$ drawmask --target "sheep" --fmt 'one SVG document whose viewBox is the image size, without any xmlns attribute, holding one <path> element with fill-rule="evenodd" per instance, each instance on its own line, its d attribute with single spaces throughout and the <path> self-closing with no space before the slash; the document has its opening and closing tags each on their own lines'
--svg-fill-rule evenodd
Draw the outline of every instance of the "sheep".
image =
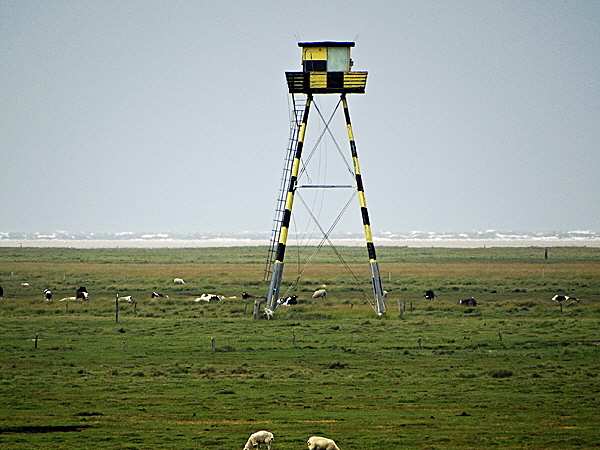
<svg viewBox="0 0 600 450">
<path fill-rule="evenodd" d="M 132 296 L 126 296 L 122 297 L 119 297 L 119 302 L 124 301 L 125 301 L 130 303 L 134 301 Z"/>
<path fill-rule="evenodd" d="M 266 444 L 268 450 L 272 449 L 271 448 L 271 443 L 274 439 L 273 433 L 266 431 L 262 430 L 252 434 L 249 438 L 243 449 L 244 450 L 250 450 L 254 448 L 260 449 L 260 444 Z"/>
<path fill-rule="evenodd" d="M 326 290 L 325 289 L 321 289 L 316 291 L 315 291 L 312 297 L 313 299 L 320 298 L 325 298 L 327 294 Z"/>
<path fill-rule="evenodd" d="M 174 280 L 174 284 L 178 284 L 183 285 L 185 284 L 184 280 L 180 278 L 175 278 Z"/>
<path fill-rule="evenodd" d="M 74 296 L 72 297 L 67 297 L 63 298 L 60 300 L 58 300 L 62 302 L 65 301 L 73 301 L 78 300 L 78 298 Z"/>
<path fill-rule="evenodd" d="M 331 439 L 326 438 L 317 436 L 313 436 L 308 439 L 307 443 L 309 450 L 340 450 L 336 443 Z"/>
<path fill-rule="evenodd" d="M 47 289 L 45 289 L 44 292 L 44 299 L 45 297 L 46 301 L 50 301 L 52 299 L 52 295 L 53 295 L 51 290 Z"/>
</svg>

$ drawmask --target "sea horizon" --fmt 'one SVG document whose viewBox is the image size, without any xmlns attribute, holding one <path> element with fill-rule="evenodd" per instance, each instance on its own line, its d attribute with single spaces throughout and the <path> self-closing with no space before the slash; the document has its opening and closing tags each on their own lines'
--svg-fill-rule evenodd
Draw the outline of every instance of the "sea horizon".
<svg viewBox="0 0 600 450">
<path fill-rule="evenodd" d="M 254 232 L 246 231 L 226 233 L 195 232 L 191 233 L 171 232 L 74 232 L 64 231 L 42 232 L 0 232 L 0 247 L 71 248 L 186 248 L 270 246 L 271 232 Z M 451 232 L 421 231 L 399 232 L 381 231 L 372 233 L 375 246 L 476 248 L 481 247 L 542 247 L 577 246 L 600 247 L 600 233 L 592 230 L 559 231 L 541 232 L 525 232 L 487 230 L 483 231 Z M 365 245 L 365 235 L 360 233 L 337 233 L 331 235 L 328 240 L 333 246 L 358 246 Z M 319 236 L 299 236 L 289 233 L 287 245 L 317 246 L 328 242 Z"/>
</svg>

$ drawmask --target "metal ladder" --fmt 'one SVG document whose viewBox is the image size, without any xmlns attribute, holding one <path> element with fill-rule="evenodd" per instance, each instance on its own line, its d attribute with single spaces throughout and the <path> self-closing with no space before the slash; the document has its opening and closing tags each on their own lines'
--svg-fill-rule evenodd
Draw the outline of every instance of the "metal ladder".
<svg viewBox="0 0 600 450">
<path fill-rule="evenodd" d="M 297 148 L 299 132 L 302 124 L 306 102 L 306 96 L 301 96 L 297 97 L 292 93 L 293 108 L 290 113 L 290 133 L 289 142 L 284 162 L 283 173 L 281 179 L 278 198 L 272 228 L 272 235 L 269 247 L 265 269 L 264 281 L 269 281 L 271 278 L 276 251 L 280 236 L 287 195 L 291 176 L 292 168 Z"/>
</svg>

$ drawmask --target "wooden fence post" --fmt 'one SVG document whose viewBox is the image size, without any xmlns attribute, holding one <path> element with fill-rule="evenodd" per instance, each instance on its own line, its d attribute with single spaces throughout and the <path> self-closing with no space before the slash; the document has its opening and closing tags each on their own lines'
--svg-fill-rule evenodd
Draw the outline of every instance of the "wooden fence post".
<svg viewBox="0 0 600 450">
<path fill-rule="evenodd" d="M 35 341 L 34 346 L 35 349 L 39 348 L 38 347 L 38 341 L 39 333 L 36 333 Z"/>
<path fill-rule="evenodd" d="M 260 306 L 260 302 L 259 300 L 255 300 L 254 304 L 253 319 L 253 320 L 257 320 L 259 316 Z"/>
<path fill-rule="evenodd" d="M 211 337 L 212 352 L 216 352 L 216 345 L 215 338 L 213 337 Z"/>
<path fill-rule="evenodd" d="M 120 295 L 116 294 L 115 307 L 115 320 L 117 324 L 119 320 L 119 305 L 118 307 L 119 296 Z"/>
<path fill-rule="evenodd" d="M 401 319 L 404 319 L 405 303 L 400 300 L 398 300 L 398 305 L 399 315 Z"/>
</svg>

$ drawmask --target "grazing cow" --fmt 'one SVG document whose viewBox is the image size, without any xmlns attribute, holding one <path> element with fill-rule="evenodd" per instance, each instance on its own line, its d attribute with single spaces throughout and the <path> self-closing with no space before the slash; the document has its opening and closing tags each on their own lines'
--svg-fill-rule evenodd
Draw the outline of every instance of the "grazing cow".
<svg viewBox="0 0 600 450">
<path fill-rule="evenodd" d="M 313 299 L 320 298 L 325 298 L 327 294 L 326 290 L 325 289 L 321 289 L 316 291 L 315 291 L 312 297 Z"/>
<path fill-rule="evenodd" d="M 129 302 L 127 303 L 132 303 L 133 301 L 133 297 L 131 296 L 126 296 L 122 297 L 119 297 L 119 302 L 124 301 Z"/>
<path fill-rule="evenodd" d="M 160 293 L 154 292 L 151 294 L 151 298 L 168 298 L 168 295 L 164 295 Z"/>
<path fill-rule="evenodd" d="M 424 297 L 428 300 L 432 300 L 436 297 L 434 291 L 432 290 L 427 290 L 424 295 Z"/>
<path fill-rule="evenodd" d="M 248 440 L 243 449 L 244 450 L 260 449 L 261 444 L 265 444 L 268 450 L 272 449 L 271 448 L 271 443 L 274 439 L 273 433 L 266 431 L 262 430 L 255 433 L 250 436 Z"/>
<path fill-rule="evenodd" d="M 209 302 L 212 301 L 220 301 L 225 297 L 221 296 L 212 294 L 202 294 L 200 297 L 195 299 L 196 302 L 203 301 Z"/>
<path fill-rule="evenodd" d="M 460 304 L 464 306 L 469 306 L 476 307 L 477 305 L 477 301 L 472 297 L 470 297 L 472 298 L 459 300 L 458 304 Z"/>
<path fill-rule="evenodd" d="M 308 439 L 307 443 L 309 450 L 339 450 L 339 448 L 333 440 L 326 438 L 317 436 L 313 436 Z"/>
<path fill-rule="evenodd" d="M 89 294 L 86 292 L 79 292 L 79 290 L 76 294 L 76 299 L 88 300 Z"/>
<path fill-rule="evenodd" d="M 264 296 L 256 296 L 249 294 L 245 291 L 242 293 L 242 297 L 243 299 L 254 298 L 265 299 L 266 301 L 266 297 Z"/>
<path fill-rule="evenodd" d="M 563 301 L 571 300 L 571 302 L 566 306 L 571 306 L 574 304 L 580 303 L 578 299 L 574 297 L 565 296 L 561 295 L 556 295 L 550 300 L 554 301 L 558 301 L 561 305 Z"/>
<path fill-rule="evenodd" d="M 297 300 L 298 296 L 297 295 L 293 295 L 287 297 L 278 299 L 277 304 L 287 306 L 299 304 Z"/>
<path fill-rule="evenodd" d="M 51 290 L 47 289 L 45 289 L 44 292 L 44 298 L 48 301 L 52 299 L 52 295 L 53 295 Z"/>
<path fill-rule="evenodd" d="M 575 304 L 577 304 L 579 303 L 579 299 L 578 299 L 574 297 L 568 297 L 569 300 L 571 300 L 571 303 L 568 304 L 567 307 L 571 306 Z"/>
<path fill-rule="evenodd" d="M 179 278 L 175 278 L 174 280 L 174 284 L 184 285 L 185 283 L 183 279 Z"/>
</svg>

